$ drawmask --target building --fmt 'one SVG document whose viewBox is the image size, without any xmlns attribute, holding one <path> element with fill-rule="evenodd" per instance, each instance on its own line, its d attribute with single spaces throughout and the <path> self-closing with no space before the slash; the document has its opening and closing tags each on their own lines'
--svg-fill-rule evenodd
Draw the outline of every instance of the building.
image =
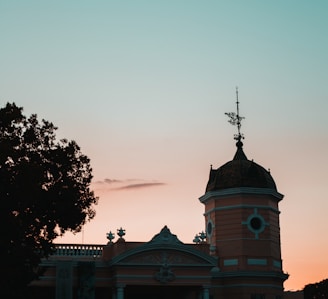
<svg viewBox="0 0 328 299">
<path fill-rule="evenodd" d="M 38 281 L 32 283 L 30 289 L 35 298 L 73 299 L 77 298 L 118 299 L 144 298 L 197 299 L 223 298 L 236 299 L 279 299 L 283 297 L 283 283 L 289 276 L 283 272 L 282 265 L 280 240 L 279 211 L 278 205 L 283 196 L 278 190 L 270 172 L 253 161 L 248 160 L 243 150 L 242 135 L 240 131 L 240 120 L 237 96 L 237 114 L 228 114 L 238 127 L 238 135 L 235 136 L 237 149 L 233 159 L 217 169 L 211 168 L 205 192 L 199 199 L 205 208 L 205 221 L 206 233 L 196 236 L 193 244 L 182 243 L 166 226 L 148 242 L 125 242 L 123 229 L 118 230 L 119 239 L 113 243 L 111 234 L 108 234 L 109 244 L 99 245 L 56 245 L 56 253 L 40 265 L 45 271 Z"/>
</svg>

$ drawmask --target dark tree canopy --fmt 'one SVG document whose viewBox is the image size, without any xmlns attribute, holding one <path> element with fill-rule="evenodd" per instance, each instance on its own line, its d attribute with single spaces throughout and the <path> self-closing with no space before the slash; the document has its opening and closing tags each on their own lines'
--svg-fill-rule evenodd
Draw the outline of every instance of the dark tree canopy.
<svg viewBox="0 0 328 299">
<path fill-rule="evenodd" d="M 41 258 L 46 257 L 52 252 L 53 240 L 67 231 L 79 232 L 84 224 L 95 216 L 94 207 L 97 203 L 97 199 L 90 187 L 92 176 L 92 171 L 89 158 L 81 153 L 79 146 L 74 141 L 56 140 L 55 132 L 57 128 L 50 122 L 43 120 L 39 122 L 35 113 L 28 118 L 22 114 L 23 109 L 12 103 L 7 103 L 5 107 L 0 109 L 0 199 L 1 203 L 0 216 L 1 221 L 0 230 L 0 251 L 2 258 L 2 273 L 8 273 L 6 279 L 1 279 L 1 290 L 7 289 L 9 298 L 15 298 L 14 291 L 21 285 L 25 285 L 35 278 L 36 270 Z"/>
<path fill-rule="evenodd" d="M 304 299 L 321 299 L 328 298 L 328 279 L 325 279 L 321 281 L 316 283 L 311 284 L 307 284 L 304 288 Z"/>
</svg>

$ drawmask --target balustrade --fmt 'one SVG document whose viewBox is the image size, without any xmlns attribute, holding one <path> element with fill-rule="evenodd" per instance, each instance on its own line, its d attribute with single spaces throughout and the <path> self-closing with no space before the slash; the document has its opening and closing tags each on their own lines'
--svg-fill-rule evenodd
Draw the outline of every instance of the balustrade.
<svg viewBox="0 0 328 299">
<path fill-rule="evenodd" d="M 80 244 L 82 245 L 76 244 L 55 244 L 55 253 L 52 255 L 63 256 L 90 256 L 97 257 L 102 255 L 102 252 L 104 245 L 90 245 Z"/>
</svg>

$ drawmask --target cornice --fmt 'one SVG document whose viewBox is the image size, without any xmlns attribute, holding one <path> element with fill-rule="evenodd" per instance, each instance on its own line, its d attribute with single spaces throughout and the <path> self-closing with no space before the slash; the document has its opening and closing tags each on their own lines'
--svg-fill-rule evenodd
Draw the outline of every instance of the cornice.
<svg viewBox="0 0 328 299">
<path fill-rule="evenodd" d="M 203 196 L 199 197 L 200 202 L 205 203 L 211 198 L 215 197 L 216 198 L 222 198 L 234 195 L 250 194 L 259 195 L 270 195 L 274 197 L 279 201 L 283 199 L 284 195 L 272 189 L 268 188 L 262 188 L 244 187 L 241 187 L 237 188 L 232 188 L 213 191 L 206 192 Z"/>
</svg>

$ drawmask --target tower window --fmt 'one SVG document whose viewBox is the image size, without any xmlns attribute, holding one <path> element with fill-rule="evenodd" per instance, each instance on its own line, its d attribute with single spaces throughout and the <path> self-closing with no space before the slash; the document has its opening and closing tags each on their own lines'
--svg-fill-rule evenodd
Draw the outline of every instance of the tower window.
<svg viewBox="0 0 328 299">
<path fill-rule="evenodd" d="M 211 221 L 210 220 L 207 224 L 207 233 L 210 237 L 211 236 L 213 229 L 213 225 Z"/>
<path fill-rule="evenodd" d="M 253 229 L 255 230 L 259 230 L 262 226 L 262 220 L 258 217 L 254 216 L 256 217 L 254 217 L 250 220 L 250 224 Z"/>
<path fill-rule="evenodd" d="M 247 221 L 243 221 L 242 223 L 243 225 L 247 225 L 248 229 L 255 234 L 255 238 L 258 239 L 259 239 L 259 234 L 264 231 L 265 227 L 269 225 L 259 213 L 257 208 L 254 208 L 254 212 L 247 218 Z"/>
</svg>

